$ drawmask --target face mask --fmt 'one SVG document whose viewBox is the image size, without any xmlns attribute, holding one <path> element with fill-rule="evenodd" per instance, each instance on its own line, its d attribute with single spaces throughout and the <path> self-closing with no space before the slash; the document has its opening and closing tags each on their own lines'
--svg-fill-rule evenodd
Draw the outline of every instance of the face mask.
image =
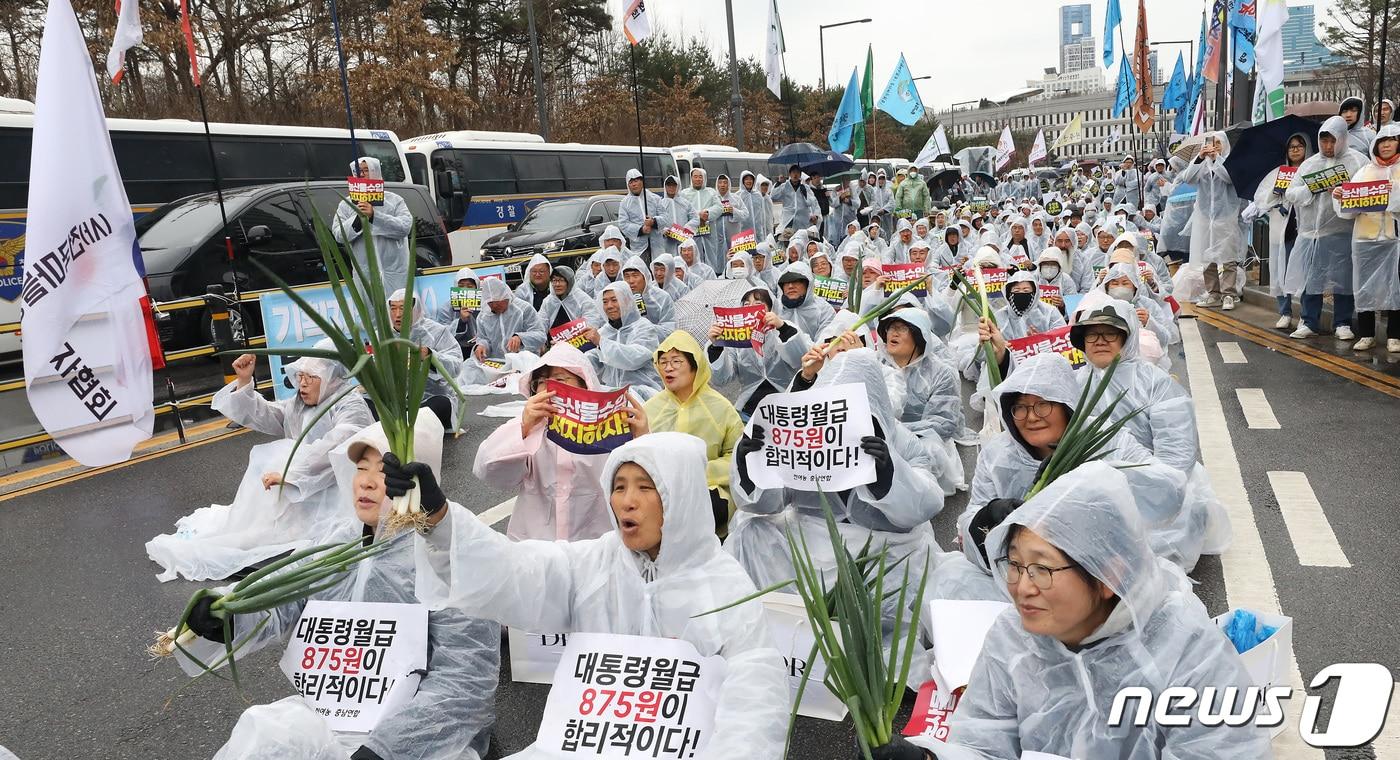
<svg viewBox="0 0 1400 760">
<path fill-rule="evenodd" d="M 1010 301 L 1013 309 L 1018 312 L 1025 312 L 1030 308 L 1034 301 L 1036 295 L 1033 291 L 1032 293 L 1010 293 Z"/>
<path fill-rule="evenodd" d="M 1126 301 L 1132 301 L 1135 295 L 1135 289 L 1130 286 L 1117 286 L 1106 289 L 1109 295 L 1116 299 Z"/>
<path fill-rule="evenodd" d="M 1060 267 L 1057 265 L 1048 265 L 1040 267 L 1041 276 L 1047 280 L 1056 278 L 1060 273 Z"/>
<path fill-rule="evenodd" d="M 731 268 L 727 270 L 727 278 L 733 280 L 739 280 L 746 279 L 747 275 L 746 269 L 742 268 Z"/>
</svg>

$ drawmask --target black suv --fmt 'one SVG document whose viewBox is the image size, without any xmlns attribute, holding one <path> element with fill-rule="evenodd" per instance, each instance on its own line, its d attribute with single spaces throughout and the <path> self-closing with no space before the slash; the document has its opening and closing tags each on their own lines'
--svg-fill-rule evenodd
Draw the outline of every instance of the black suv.
<svg viewBox="0 0 1400 760">
<path fill-rule="evenodd" d="M 598 247 L 598 240 L 608 225 L 616 224 L 622 196 L 614 194 L 579 197 L 542 202 L 533 208 L 520 222 L 512 224 L 507 231 L 490 237 L 483 243 L 481 257 L 483 261 L 532 256 L 537 253 L 550 254 L 566 250 Z"/>
<path fill-rule="evenodd" d="M 209 285 L 219 284 L 231 296 L 235 272 L 243 292 L 275 287 L 250 261 L 258 261 L 292 285 L 327 281 L 327 276 L 313 230 L 313 213 L 329 224 L 347 191 L 345 181 L 322 181 L 245 186 L 223 192 L 236 260 L 232 268 L 228 262 L 217 197 L 212 192 L 189 196 L 159 207 L 136 222 L 136 229 L 152 298 L 159 303 L 204 295 Z M 426 187 L 403 183 L 386 183 L 386 190 L 402 196 L 415 219 L 417 267 L 421 268 L 445 265 L 452 261 L 446 230 Z M 211 343 L 210 319 L 204 308 L 175 310 L 160 324 L 161 340 L 167 350 Z M 259 321 L 258 309 L 252 303 L 244 305 L 243 314 L 252 322 Z M 244 329 L 234 314 L 236 335 Z M 251 334 L 258 334 L 260 328 L 250 324 Z"/>
</svg>

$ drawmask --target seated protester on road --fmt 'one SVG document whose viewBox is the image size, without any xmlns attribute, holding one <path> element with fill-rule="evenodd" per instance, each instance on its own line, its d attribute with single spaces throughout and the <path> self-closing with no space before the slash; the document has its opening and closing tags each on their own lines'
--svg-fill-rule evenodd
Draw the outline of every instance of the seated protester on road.
<svg viewBox="0 0 1400 760">
<path fill-rule="evenodd" d="M 778 289 L 778 271 L 770 262 L 775 248 L 771 242 L 764 241 L 758 243 L 751 257 L 752 276 L 760 281 L 771 290 L 776 293 Z"/>
<path fill-rule="evenodd" d="M 787 388 L 800 365 L 801 359 L 812 342 L 773 311 L 773 294 L 764 287 L 755 287 L 744 295 L 741 302 L 743 306 L 763 305 L 766 310 L 764 321 L 767 328 L 763 335 L 762 352 L 746 347 L 732 347 L 713 345 L 722 332 L 717 323 L 710 328 L 706 349 L 714 385 L 725 386 L 735 383 L 741 388 L 735 402 L 741 418 L 746 420 L 764 397 Z"/>
<path fill-rule="evenodd" d="M 618 282 L 605 286 L 598 301 L 606 321 L 604 325 L 588 333 L 589 338 L 598 348 L 585 354 L 591 361 L 604 388 L 615 389 L 630 385 L 639 399 L 646 400 L 659 391 L 659 380 L 652 365 L 652 354 L 662 341 L 658 328 L 639 314 L 632 291 L 625 282 Z"/>
<path fill-rule="evenodd" d="M 730 465 L 734 448 L 743 431 L 743 424 L 731 401 L 710 386 L 711 370 L 706 353 L 688 332 L 677 330 L 666 338 L 653 354 L 653 361 L 663 389 L 644 403 L 646 426 L 649 431 L 687 433 L 704 441 L 706 446 L 706 482 L 714 515 L 714 527 L 721 537 L 726 533 L 731 512 L 729 489 Z"/>
<path fill-rule="evenodd" d="M 222 760 L 316 760 L 349 757 L 353 760 L 386 760 L 402 758 L 456 758 L 476 760 L 486 755 L 495 718 L 495 694 L 499 678 L 500 626 L 493 621 L 469 617 L 457 609 L 447 608 L 428 612 L 428 660 L 414 693 L 402 707 L 384 716 L 370 733 L 334 732 L 307 701 L 298 695 L 244 710 L 218 757 Z M 337 450 L 336 477 L 341 483 L 338 519 L 322 542 L 346 543 L 361 535 L 366 543 L 381 541 L 391 543 L 384 553 L 358 564 L 335 585 L 309 598 L 317 601 L 416 604 L 415 587 L 415 548 L 412 530 L 391 534 L 381 527 L 391 508 L 384 470 L 388 441 L 378 422 L 353 437 L 347 450 Z M 257 630 L 265 613 L 236 615 L 231 619 L 234 639 L 254 635 L 236 654 L 238 661 L 269 645 L 278 645 L 294 631 L 308 600 L 296 600 L 271 611 L 267 624 Z M 224 654 L 223 621 L 210 613 L 208 598 L 193 609 L 188 625 L 203 638 L 186 648 L 208 663 Z M 434 415 L 420 413 L 414 431 L 414 452 L 426 473 L 440 471 L 443 431 Z M 426 484 L 441 498 L 436 481 L 430 474 Z"/>
<path fill-rule="evenodd" d="M 909 247 L 914 241 L 914 229 L 909 219 L 902 218 L 897 221 L 895 237 L 887 249 L 884 259 L 885 263 L 907 263 Z"/>
<path fill-rule="evenodd" d="M 905 392 L 902 408 L 895 409 L 902 424 L 915 435 L 928 453 L 933 474 L 947 497 L 966 486 L 964 471 L 954 440 L 962 431 L 964 424 L 960 382 L 952 365 L 934 353 L 942 347 L 942 342 L 933 332 L 929 315 L 924 309 L 916 306 L 896 309 L 879 321 L 878 330 L 882 345 L 877 352 L 882 363 L 897 369 L 904 378 Z"/>
<path fill-rule="evenodd" d="M 589 257 L 586 268 L 576 273 L 574 287 L 587 298 L 596 298 L 595 281 L 602 275 L 603 253 L 601 249 L 596 251 Z"/>
<path fill-rule="evenodd" d="M 539 314 L 526 302 L 514 297 L 504 282 L 497 278 L 487 278 L 482 282 L 482 296 L 483 308 L 478 317 L 476 345 L 472 353 L 479 362 L 489 358 L 502 359 L 508 354 L 522 352 L 539 353 L 544 347 L 547 337 L 546 327 L 541 322 Z"/>
<path fill-rule="evenodd" d="M 862 241 L 863 257 L 874 256 L 878 257 L 883 263 L 887 262 L 891 263 L 888 255 L 889 249 L 889 244 L 882 236 L 883 230 L 880 222 L 870 222 L 866 228 L 866 240 Z"/>
<path fill-rule="evenodd" d="M 1077 294 L 1077 284 L 1068 273 L 1067 256 L 1059 247 L 1051 247 L 1042 252 L 1037 263 L 1037 269 L 1034 274 L 1038 297 L 1041 291 L 1041 286 L 1059 287 L 1059 294 L 1047 298 L 1047 302 L 1064 317 L 1064 297 Z M 1061 231 L 1057 238 L 1057 243 L 1065 238 L 1068 233 Z"/>
<path fill-rule="evenodd" d="M 550 277 L 552 269 L 551 262 L 542 254 L 535 254 L 527 264 L 523 280 L 515 291 L 515 297 L 529 304 L 538 312 L 550 291 Z"/>
<path fill-rule="evenodd" d="M 1013 512 L 987 535 L 985 544 L 1004 595 L 1015 606 L 1002 612 L 990 629 L 945 744 L 918 736 L 908 741 L 932 751 L 939 760 L 979 760 L 1021 757 L 1032 751 L 1063 757 L 1152 759 L 1263 758 L 1271 755 L 1268 733 L 1256 727 L 1207 726 L 1194 720 L 1190 726 L 1110 727 L 1105 720 L 1120 689 L 1140 685 L 1156 696 L 1169 687 L 1237 687 L 1240 693 L 1253 682 L 1227 638 L 1222 636 L 1181 570 L 1153 553 L 1123 473 L 1103 462 L 1091 462 L 1063 476 Z"/>
<path fill-rule="evenodd" d="M 177 521 L 175 533 L 156 536 L 145 545 L 149 557 L 166 569 L 158 578 L 164 582 L 179 576 L 195 581 L 227 578 L 236 571 L 291 550 L 306 548 L 333 524 L 345 497 L 336 487 L 329 452 L 374 421 L 362 395 L 357 391 L 336 400 L 345 390 L 349 371 L 337 361 L 304 357 L 284 366 L 283 372 L 296 389 L 294 397 L 270 402 L 259 393 L 254 382 L 255 357 L 247 353 L 232 363 L 237 379 L 216 393 L 210 407 L 234 422 L 281 440 L 256 445 L 249 451 L 248 466 L 232 504 L 203 507 Z M 314 348 L 333 351 L 331 339 L 322 339 Z M 304 432 L 305 437 L 293 455 L 293 444 Z M 331 412 L 317 418 L 332 401 Z"/>
<path fill-rule="evenodd" d="M 939 337 L 940 341 L 952 331 L 956 317 L 953 301 L 946 296 L 946 287 L 950 281 L 948 275 L 936 269 L 936 265 L 928 262 L 931 245 L 927 241 L 916 238 L 909 248 L 909 263 L 923 265 L 931 275 L 927 285 L 928 294 L 919 305 L 928 313 L 933 334 Z M 945 357 L 951 363 L 951 356 L 945 353 Z"/>
<path fill-rule="evenodd" d="M 1031 243 L 1027 235 L 1027 220 L 1021 216 L 1011 218 L 1009 225 L 1009 234 L 1002 249 L 1003 261 L 1007 269 L 1024 268 L 1034 261 Z"/>
<path fill-rule="evenodd" d="M 395 192 L 385 190 L 383 205 L 376 206 L 366 201 L 352 203 L 347 197 L 338 204 L 331 225 L 332 235 L 336 241 L 349 247 L 355 269 L 368 273 L 373 271 L 369 265 L 364 228 L 368 224 L 384 290 L 389 292 L 406 286 L 410 257 L 409 240 L 414 224 L 414 218 L 403 198 Z M 352 176 L 383 180 L 383 175 L 379 158 L 361 157 L 358 161 L 350 163 Z"/>
<path fill-rule="evenodd" d="M 1034 262 L 1042 251 L 1051 245 L 1051 233 L 1047 225 L 1049 218 L 1043 211 L 1037 211 L 1029 218 L 1030 228 L 1027 237 L 1031 246 L 1031 253 L 1030 257 Z"/>
<path fill-rule="evenodd" d="M 759 278 L 753 273 L 753 256 L 746 252 L 730 253 L 726 263 L 725 279 L 746 281 L 755 288 L 762 288 L 772 294 L 772 290 Z"/>
<path fill-rule="evenodd" d="M 453 308 L 450 299 L 441 305 L 434 317 L 435 321 L 448 327 L 462 352 L 464 357 L 470 355 L 475 346 L 476 328 L 479 314 L 477 309 L 469 308 Z M 455 282 L 455 287 L 479 289 L 479 279 L 476 274 L 469 266 L 458 271 Z"/>
<path fill-rule="evenodd" d="M 435 608 L 452 608 L 527 631 L 616 633 L 682 639 L 696 646 L 702 656 L 723 656 L 727 664 L 714 725 L 703 756 L 718 758 L 775 758 L 782 755 L 789 707 L 787 674 L 768 629 L 762 603 L 756 598 L 714 614 L 700 615 L 755 593 L 755 587 L 741 567 L 722 551 L 715 535 L 706 483 L 706 451 L 702 441 L 681 433 L 652 433 L 625 444 L 610 454 L 601 479 L 616 530 L 598 538 L 571 542 L 510 541 L 461 506 L 441 498 L 423 505 L 437 525 L 427 535 L 417 537 L 417 598 Z M 547 753 L 538 749 L 516 757 L 544 757 Z"/>
<path fill-rule="evenodd" d="M 449 300 L 440 305 L 435 313 L 429 316 L 436 322 L 451 327 L 464 317 L 462 309 L 454 308 Z M 473 289 L 479 289 L 479 277 L 471 267 L 463 267 L 457 271 L 453 284 L 453 287 Z M 469 315 L 474 316 L 476 312 L 472 311 Z"/>
<path fill-rule="evenodd" d="M 843 245 L 837 256 L 839 265 L 836 269 L 834 276 L 839 279 L 849 282 L 860 279 L 861 253 L 858 246 L 853 247 L 848 243 Z"/>
<path fill-rule="evenodd" d="M 411 307 L 409 340 L 418 345 L 423 358 L 434 357 L 453 381 L 463 373 L 464 363 L 461 348 L 446 327 L 430 320 L 424 319 L 421 307 L 415 302 Z M 424 389 L 422 406 L 434 412 L 445 429 L 451 430 L 455 428 L 459 400 L 448 381 L 434 366 L 429 372 Z M 400 289 L 389 296 L 388 304 L 392 326 L 396 332 L 400 330 L 406 307 L 404 290 Z M 503 286 L 501 280 L 490 280 Z"/>
<path fill-rule="evenodd" d="M 541 325 L 546 332 L 582 317 L 590 327 L 600 327 L 603 323 L 603 318 L 595 300 L 580 292 L 575 284 L 575 275 L 570 267 L 560 265 L 554 268 L 550 276 L 551 293 L 544 300 L 539 310 Z"/>
<path fill-rule="evenodd" d="M 807 365 L 795 376 L 791 391 L 853 383 L 864 385 L 869 401 L 875 434 L 860 439 L 860 450 L 875 461 L 876 479 L 871 483 L 835 493 L 759 488 L 750 478 L 746 455 L 761 450 L 767 430 L 757 423 L 735 448 L 730 483 L 736 510 L 724 548 L 742 564 L 760 588 L 795 576 L 787 541 L 788 528 L 802 530 L 821 572 L 833 573 L 835 557 L 819 547 L 830 546 L 822 503 L 825 498 L 840 521 L 843 538 L 854 556 L 869 539 L 876 546 L 889 545 L 891 556 L 908 558 L 915 569 L 931 562 L 938 549 L 930 521 L 943 508 L 943 495 L 930 470 L 931 461 L 924 445 L 900 422 L 890 402 L 881 365 L 873 350 L 862 348 L 841 352 L 828 362 L 820 344 L 803 357 Z M 898 602 L 893 596 L 884 602 L 885 634 L 891 635 Z M 851 333 L 844 333 L 843 342 L 855 338 Z"/>
<path fill-rule="evenodd" d="M 833 276 L 832 255 L 828 249 L 823 248 L 808 257 L 808 265 L 814 276 L 828 277 L 829 278 Z"/>
<path fill-rule="evenodd" d="M 797 262 L 790 265 L 778 280 L 779 286 L 779 302 L 776 311 L 783 320 L 794 325 L 801 333 L 809 338 L 814 338 L 833 317 L 834 311 L 830 304 L 823 299 L 816 297 L 811 288 L 813 276 L 807 262 Z"/>
<path fill-rule="evenodd" d="M 625 238 L 615 225 L 608 225 L 599 240 L 602 266 L 601 275 L 594 280 L 594 295 L 599 294 L 606 285 L 621 280 L 621 265 L 626 259 L 631 257 L 631 253 L 625 249 Z"/>
<path fill-rule="evenodd" d="M 1050 331 L 1066 325 L 1066 320 L 1057 309 L 1040 301 L 1036 276 L 1028 271 L 1012 271 L 1002 291 L 1007 303 L 998 308 L 994 314 L 995 321 L 1007 339 L 1017 339 Z"/>
<path fill-rule="evenodd" d="M 656 325 L 661 335 L 668 335 L 675 330 L 676 322 L 674 303 L 672 297 L 658 287 L 652 280 L 650 269 L 639 256 L 634 255 L 627 260 L 622 269 L 623 279 L 635 296 L 641 296 L 643 316 L 649 321 Z"/>
<path fill-rule="evenodd" d="M 690 291 L 690 287 L 676 274 L 676 268 L 673 257 L 669 254 L 660 254 L 653 258 L 652 265 L 652 275 L 657 287 L 664 291 L 674 302 Z"/>
<path fill-rule="evenodd" d="M 719 276 L 712 267 L 699 258 L 697 246 L 694 238 L 687 238 L 678 243 L 677 254 L 685 266 L 686 273 L 685 283 L 693 289 L 701 283 Z"/>
<path fill-rule="evenodd" d="M 1100 282 L 1099 275 L 1108 266 L 1112 245 L 1118 233 L 1118 226 L 1101 226 L 1095 229 L 1095 238 L 1097 245 L 1091 245 L 1087 250 L 1081 251 L 1074 261 L 1071 273 L 1075 280 L 1079 292 L 1087 292 Z"/>
<path fill-rule="evenodd" d="M 535 539 L 568 541 L 598 537 L 613 529 L 607 514 L 606 499 L 599 482 L 606 455 L 573 454 L 547 438 L 546 433 L 554 414 L 549 379 L 577 388 L 604 390 L 587 356 L 567 343 L 558 343 L 545 353 L 538 367 L 520 376 L 520 394 L 528 400 L 520 415 L 501 424 L 477 449 L 472 473 L 488 487 L 517 495 L 506 533 L 513 540 Z M 634 426 L 634 436 L 640 434 Z"/>
</svg>

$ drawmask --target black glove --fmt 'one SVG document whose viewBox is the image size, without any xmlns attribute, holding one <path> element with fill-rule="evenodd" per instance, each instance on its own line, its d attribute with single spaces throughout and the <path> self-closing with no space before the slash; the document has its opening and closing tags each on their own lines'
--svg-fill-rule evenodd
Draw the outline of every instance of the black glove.
<svg viewBox="0 0 1400 760">
<path fill-rule="evenodd" d="M 385 477 L 386 493 L 391 498 L 402 496 L 412 489 L 415 476 L 421 493 L 420 503 L 423 511 L 430 516 L 446 506 L 446 498 L 428 465 L 421 462 L 411 462 L 405 465 L 401 464 L 397 456 L 389 452 L 383 456 L 383 473 Z"/>
<path fill-rule="evenodd" d="M 362 745 L 351 756 L 350 760 L 384 760 L 378 754 L 369 748 Z"/>
<path fill-rule="evenodd" d="M 886 442 L 882 439 L 875 436 L 866 436 L 861 439 L 861 448 L 876 461 L 876 480 L 867 487 L 876 499 L 884 498 L 892 486 L 894 471 L 894 464 Z"/>
<path fill-rule="evenodd" d="M 211 606 L 218 596 L 205 596 L 198 601 L 191 611 L 186 621 L 186 625 L 199 636 L 205 639 L 219 643 L 227 643 L 224 628 L 224 620 L 211 614 Z M 231 616 L 228 621 L 231 634 L 233 629 L 234 620 Z"/>
<path fill-rule="evenodd" d="M 932 755 L 925 750 L 910 743 L 903 736 L 895 736 L 890 743 L 877 747 L 872 748 L 871 753 L 873 760 L 923 760 Z"/>
<path fill-rule="evenodd" d="M 992 562 L 986 548 L 985 543 L 988 533 L 1003 522 L 1017 508 L 1023 504 L 1023 500 L 1018 498 L 997 498 L 990 501 L 975 514 L 969 525 L 969 531 L 988 568 L 992 567 Z"/>
<path fill-rule="evenodd" d="M 748 454 L 762 450 L 766 437 L 766 431 L 762 426 L 755 424 L 750 435 L 743 436 L 735 447 L 734 451 L 738 473 L 740 477 L 740 485 L 746 491 L 751 493 L 754 489 L 754 485 L 749 476 L 746 459 Z"/>
</svg>

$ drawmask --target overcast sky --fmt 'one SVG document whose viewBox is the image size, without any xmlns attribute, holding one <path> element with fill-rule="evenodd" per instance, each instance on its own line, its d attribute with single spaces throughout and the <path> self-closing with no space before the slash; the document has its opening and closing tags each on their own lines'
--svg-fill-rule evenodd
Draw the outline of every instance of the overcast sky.
<svg viewBox="0 0 1400 760">
<path fill-rule="evenodd" d="M 925 105 L 942 109 L 955 102 L 1001 95 L 1025 86 L 1026 80 L 1041 77 L 1045 68 L 1058 66 L 1058 8 L 1069 3 L 1052 0 L 895 0 L 777 0 L 786 40 L 786 74 L 795 82 L 817 86 L 821 77 L 818 25 L 870 17 L 871 23 L 828 29 L 825 33 L 827 87 L 844 88 L 853 67 L 863 67 L 867 43 L 874 43 L 876 98 L 884 87 L 902 52 L 915 76 L 931 75 L 933 79 L 917 82 Z M 703 35 L 713 49 L 727 57 L 728 47 L 724 0 L 646 0 L 653 27 L 675 36 Z M 1203 0 L 1145 0 L 1150 40 L 1197 40 L 1201 22 Z M 767 0 L 733 0 L 737 56 L 763 58 L 766 30 Z M 1138 0 L 1122 0 L 1123 38 L 1131 47 L 1135 35 Z M 1159 65 L 1168 78 L 1179 50 L 1189 60 L 1187 45 L 1160 46 Z M 1106 0 L 1092 0 L 1092 30 L 1101 49 Z M 1321 22 L 1334 0 L 1316 0 L 1317 18 Z M 609 0 L 616 13 L 626 0 Z"/>
</svg>

